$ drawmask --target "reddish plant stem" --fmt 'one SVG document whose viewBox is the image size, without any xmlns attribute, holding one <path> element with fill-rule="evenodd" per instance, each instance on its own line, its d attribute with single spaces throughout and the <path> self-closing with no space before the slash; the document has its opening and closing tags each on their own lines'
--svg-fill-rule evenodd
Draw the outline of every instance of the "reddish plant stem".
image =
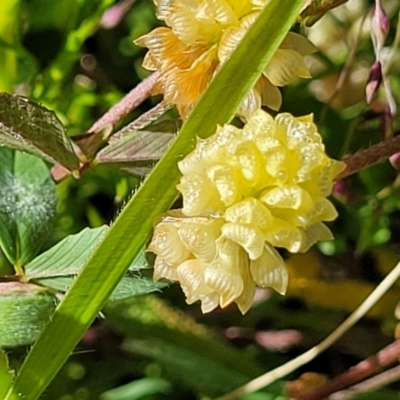
<svg viewBox="0 0 400 400">
<path fill-rule="evenodd" d="M 153 87 L 156 81 L 159 76 L 159 72 L 155 72 L 140 83 L 126 95 L 115 105 L 108 110 L 99 120 L 95 122 L 89 130 L 88 133 L 98 132 L 106 126 L 109 125 L 114 125 L 117 123 L 150 96 Z"/>
<path fill-rule="evenodd" d="M 367 167 L 371 166 L 384 160 L 396 153 L 400 152 L 400 135 L 399 135 L 392 138 L 385 140 L 370 147 L 364 150 L 361 150 L 350 156 L 346 157 L 342 160 L 346 163 L 346 169 L 342 173 L 337 176 L 336 180 L 342 179 Z"/>
<path fill-rule="evenodd" d="M 341 391 L 337 392 L 330 396 L 330 399 L 335 400 L 347 400 L 351 399 L 360 394 L 376 390 L 391 383 L 398 381 L 400 378 L 400 365 L 383 372 L 380 374 L 358 384 L 353 386 L 348 389 Z"/>
<path fill-rule="evenodd" d="M 324 385 L 301 397 L 301 400 L 321 400 L 338 391 L 346 388 L 362 380 L 376 372 L 381 368 L 386 367 L 397 361 L 400 355 L 400 340 L 395 340 L 395 341 L 377 353 L 376 355 L 369 357 L 347 371 L 330 380 Z"/>
</svg>

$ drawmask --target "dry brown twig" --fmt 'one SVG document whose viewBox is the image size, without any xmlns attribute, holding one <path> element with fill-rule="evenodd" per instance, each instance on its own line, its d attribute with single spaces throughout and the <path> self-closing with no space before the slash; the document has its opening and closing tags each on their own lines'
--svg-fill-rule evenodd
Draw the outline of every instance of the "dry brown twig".
<svg viewBox="0 0 400 400">
<path fill-rule="evenodd" d="M 349 389 L 334 393 L 328 398 L 331 400 L 348 400 L 354 397 L 363 393 L 370 392 L 394 382 L 398 381 L 400 378 L 400 366 L 396 366 L 380 374 L 351 387 Z"/>
<path fill-rule="evenodd" d="M 395 154 L 400 152 L 400 135 L 389 139 L 387 139 L 368 148 L 363 150 L 361 150 L 350 156 L 344 158 L 342 161 L 344 161 L 346 165 L 346 169 L 337 177 L 337 181 L 338 180 L 348 177 L 348 176 L 368 167 L 380 162 L 386 159 Z"/>
</svg>

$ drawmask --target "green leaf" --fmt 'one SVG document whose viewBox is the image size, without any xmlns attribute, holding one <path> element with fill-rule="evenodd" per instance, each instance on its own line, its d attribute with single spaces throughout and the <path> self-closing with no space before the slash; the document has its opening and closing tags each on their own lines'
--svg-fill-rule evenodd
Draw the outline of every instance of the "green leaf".
<svg viewBox="0 0 400 400">
<path fill-rule="evenodd" d="M 252 358 L 222 340 L 204 326 L 199 324 L 188 315 L 170 306 L 160 298 L 155 296 L 136 297 L 123 302 L 108 304 L 104 311 L 108 323 L 123 333 L 126 338 L 124 347 L 138 353 L 155 359 L 165 366 L 165 374 L 172 374 L 176 381 L 185 383 L 189 387 L 205 394 L 220 393 L 259 375 L 262 369 Z"/>
<path fill-rule="evenodd" d="M 56 197 L 55 186 L 51 179 L 48 169 L 44 162 L 36 157 L 6 148 L 0 148 L 0 245 L 9 260 L 18 267 L 27 263 L 34 257 L 49 234 L 51 230 L 56 209 Z"/>
<path fill-rule="evenodd" d="M 151 293 L 157 291 L 159 291 L 167 286 L 167 284 L 163 282 L 155 282 L 148 278 L 141 276 L 136 273 L 128 272 L 120 281 L 115 289 L 109 298 L 109 301 L 116 301 Z"/>
<path fill-rule="evenodd" d="M 120 281 L 108 300 L 113 301 L 121 300 L 154 292 L 166 287 L 168 284 L 161 282 L 155 282 L 150 279 L 131 272 L 128 272 Z M 71 287 L 77 276 L 67 276 L 62 276 L 42 278 L 37 278 L 32 281 L 57 291 L 66 292 Z"/>
<path fill-rule="evenodd" d="M 108 225 L 92 229 L 87 228 L 74 235 L 70 235 L 26 265 L 24 279 L 32 281 L 57 291 L 65 292 L 71 287 L 77 276 L 106 234 L 109 229 Z M 153 292 L 166 286 L 166 283 L 159 283 L 142 276 L 136 271 L 148 267 L 144 252 L 141 252 L 135 259 L 129 267 L 129 271 L 122 279 L 110 297 L 111 301 L 124 299 Z"/>
<path fill-rule="evenodd" d="M 109 230 L 109 226 L 105 225 L 95 228 L 86 228 L 77 234 L 68 236 L 48 250 L 37 257 L 25 266 L 25 280 L 50 278 L 76 276 L 81 270 Z M 129 266 L 129 271 L 136 271 L 149 267 L 145 254 L 143 249 Z M 56 290 L 62 290 L 57 287 Z"/>
<path fill-rule="evenodd" d="M 176 133 L 169 133 L 159 130 L 153 131 L 148 130 L 144 131 L 137 131 L 129 132 L 119 139 L 111 139 L 110 144 L 97 154 L 96 160 L 100 163 L 105 163 L 109 166 L 116 168 L 134 175 L 144 176 L 150 172 L 155 162 L 163 155 L 170 145 Z"/>
<path fill-rule="evenodd" d="M 167 286 L 167 284 L 162 282 L 155 282 L 148 278 L 129 273 L 123 277 L 109 298 L 109 301 L 114 301 L 121 300 L 158 291 Z M 72 285 L 77 276 L 61 276 L 59 277 L 54 277 L 34 279 L 33 281 L 47 287 L 57 291 L 66 292 Z"/>
<path fill-rule="evenodd" d="M 30 279 L 72 275 L 76 276 L 81 270 L 109 229 L 108 225 L 92 229 L 86 228 L 77 234 L 68 236 L 51 248 L 37 257 L 25 266 L 25 278 Z"/>
<path fill-rule="evenodd" d="M 203 354 L 199 354 L 195 348 L 191 349 L 184 348 L 178 345 L 173 345 L 164 341 L 154 340 L 150 339 L 146 340 L 136 340 L 126 342 L 124 347 L 129 350 L 141 355 L 148 356 L 154 359 L 164 367 L 167 373 L 193 390 L 211 395 L 221 394 L 232 390 L 248 381 L 249 377 L 234 370 L 217 363 L 208 357 L 208 353 Z"/>
<path fill-rule="evenodd" d="M 75 170 L 79 168 L 79 161 L 72 147 L 71 142 L 62 124 L 59 120 L 54 112 L 48 110 L 40 104 L 31 101 L 23 97 L 6 93 L 0 93 L 0 144 L 19 150 L 24 151 L 54 163 L 58 163 L 71 170 Z"/>
<path fill-rule="evenodd" d="M 103 393 L 100 397 L 100 400 L 138 400 L 142 398 L 157 394 L 166 394 L 170 393 L 172 388 L 170 383 L 166 380 L 159 378 L 143 378 Z"/>
<path fill-rule="evenodd" d="M 9 389 L 14 378 L 14 371 L 13 371 L 9 369 L 8 360 L 6 353 L 4 351 L 0 350 L 0 398 L 4 398 L 6 395 Z"/>
<path fill-rule="evenodd" d="M 215 132 L 216 125 L 228 122 L 234 115 L 243 98 L 255 83 L 289 30 L 305 0 L 271 0 L 226 63 L 215 77 L 186 122 L 173 144 L 138 191 L 119 216 L 101 244 L 97 249 L 57 309 L 51 321 L 28 355 L 17 376 L 6 400 L 20 399 L 21 393 L 26 400 L 37 399 L 57 373 L 85 331 L 99 312 L 133 260 L 143 247 L 149 237 L 155 217 L 169 208 L 176 196 L 175 186 L 179 179 L 179 173 L 176 163 L 193 148 L 196 136 L 206 137 Z"/>
</svg>

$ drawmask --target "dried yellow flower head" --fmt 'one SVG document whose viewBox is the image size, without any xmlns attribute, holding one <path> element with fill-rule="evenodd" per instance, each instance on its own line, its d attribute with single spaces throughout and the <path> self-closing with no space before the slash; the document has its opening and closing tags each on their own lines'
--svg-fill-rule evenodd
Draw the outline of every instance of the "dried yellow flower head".
<svg viewBox="0 0 400 400">
<path fill-rule="evenodd" d="M 331 221 L 338 215 L 331 202 L 326 197 L 331 193 L 334 177 L 344 169 L 344 164 L 327 156 L 322 141 L 311 116 L 296 118 L 289 114 L 278 114 L 275 119 L 260 109 L 248 121 L 242 130 L 228 124 L 218 128 L 216 134 L 205 140 L 198 140 L 195 150 L 179 163 L 179 168 L 183 175 L 177 188 L 183 194 L 183 210 L 173 210 L 157 224 L 149 250 L 157 254 L 154 269 L 154 279 L 165 278 L 178 281 L 186 295 L 188 304 L 200 300 L 203 312 L 208 312 L 219 306 L 224 307 L 233 302 L 237 304 L 242 313 L 248 312 L 253 300 L 255 287 L 272 287 L 281 294 L 285 293 L 288 281 L 284 261 L 274 247 L 284 248 L 294 253 L 307 251 L 316 241 L 332 239 L 332 234 L 322 221 Z"/>
<path fill-rule="evenodd" d="M 157 7 L 157 17 L 165 22 L 168 27 L 160 27 L 136 40 L 135 44 L 149 49 L 143 64 L 144 68 L 161 73 L 153 90 L 153 94 L 163 94 L 165 102 L 176 105 L 180 115 L 186 117 L 208 85 L 215 73 L 229 57 L 269 0 L 154 0 Z M 264 71 L 262 76 L 243 102 L 239 114 L 247 116 L 264 105 L 278 111 L 282 100 L 277 86 L 284 86 L 297 77 L 308 78 L 310 75 L 302 56 L 315 52 L 315 48 L 306 38 L 294 33 L 289 33 Z"/>
</svg>

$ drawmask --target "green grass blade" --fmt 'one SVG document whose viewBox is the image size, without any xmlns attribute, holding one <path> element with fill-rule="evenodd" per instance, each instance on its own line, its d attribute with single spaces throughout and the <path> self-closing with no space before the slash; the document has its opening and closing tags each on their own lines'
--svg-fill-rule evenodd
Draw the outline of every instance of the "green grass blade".
<svg viewBox="0 0 400 400">
<path fill-rule="evenodd" d="M 156 166 L 152 173 L 122 212 L 57 309 L 51 321 L 28 355 L 8 395 L 6 400 L 25 399 L 37 399 L 53 378 L 66 360 L 84 332 L 102 307 L 135 256 L 147 240 L 152 228 L 154 218 L 162 212 L 168 209 L 176 196 L 175 185 L 180 178 L 176 162 L 190 151 L 194 144 L 196 135 L 204 137 L 212 134 L 217 124 L 225 123 L 231 119 L 245 94 L 255 82 L 274 53 L 301 9 L 305 0 L 271 0 L 268 6 L 261 14 L 244 39 L 213 81 L 186 122 L 171 148 Z"/>
</svg>

